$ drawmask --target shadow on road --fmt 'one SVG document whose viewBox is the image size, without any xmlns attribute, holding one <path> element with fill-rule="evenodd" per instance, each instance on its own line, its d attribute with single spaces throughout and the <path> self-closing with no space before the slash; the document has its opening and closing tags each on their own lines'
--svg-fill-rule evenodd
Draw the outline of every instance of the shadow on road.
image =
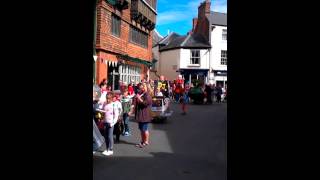
<svg viewBox="0 0 320 180">
<path fill-rule="evenodd" d="M 93 163 L 94 180 L 117 179 L 136 179 L 140 180 L 149 179 L 162 180 L 167 178 L 179 180 L 185 180 L 192 179 L 203 180 L 208 179 L 223 180 L 227 180 L 227 146 L 226 138 L 227 130 L 227 109 L 226 104 L 200 105 L 188 105 L 187 115 L 181 115 L 181 110 L 179 104 L 172 104 L 172 108 L 175 113 L 163 124 L 159 123 L 150 125 L 150 133 L 151 137 L 149 147 L 143 148 L 138 148 L 134 147 L 133 140 L 121 140 L 121 145 L 127 147 L 122 149 L 123 154 L 132 154 L 129 156 L 114 156 L 110 157 L 102 156 L 94 156 Z M 135 132 L 133 139 L 138 139 L 139 133 Z M 136 128 L 137 124 L 132 121 L 132 128 Z"/>
</svg>

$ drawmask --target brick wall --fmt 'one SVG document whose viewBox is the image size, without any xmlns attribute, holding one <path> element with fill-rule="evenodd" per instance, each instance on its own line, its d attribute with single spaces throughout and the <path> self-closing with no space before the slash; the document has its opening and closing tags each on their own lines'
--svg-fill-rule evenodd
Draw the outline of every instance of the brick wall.
<svg viewBox="0 0 320 180">
<path fill-rule="evenodd" d="M 108 71 L 107 73 L 108 66 L 105 62 L 105 60 L 112 61 L 117 61 L 116 55 L 119 54 L 128 55 L 135 58 L 138 58 L 152 62 L 152 35 L 153 31 L 149 32 L 148 41 L 148 47 L 146 48 L 140 46 L 132 43 L 131 44 L 129 39 L 130 31 L 130 25 L 133 24 L 137 27 L 141 27 L 140 26 L 131 21 L 130 12 L 130 4 L 129 8 L 121 11 L 115 10 L 113 6 L 109 5 L 105 0 L 99 0 L 97 8 L 97 36 L 96 45 L 98 58 L 97 63 L 97 78 L 96 80 L 98 83 L 102 81 L 102 79 L 107 78 Z M 112 22 L 111 18 L 113 13 L 120 17 L 121 17 L 121 28 L 120 37 L 112 36 L 111 29 Z M 131 62 L 125 62 L 132 65 L 141 67 L 141 79 L 145 79 L 148 69 L 146 66 L 139 64 Z"/>
<path fill-rule="evenodd" d="M 122 10 L 121 12 L 117 11 L 110 5 L 103 0 L 102 0 L 98 7 L 97 38 L 97 48 L 104 51 L 108 51 L 121 54 L 127 54 L 133 57 L 151 61 L 152 57 L 152 35 L 153 31 L 150 32 L 148 38 L 148 48 L 144 48 L 138 45 L 133 44 L 129 42 L 130 24 L 132 24 L 130 17 L 130 4 L 128 9 Z M 121 30 L 120 37 L 116 37 L 112 35 L 111 30 L 111 16 L 113 12 L 121 17 Z"/>
</svg>

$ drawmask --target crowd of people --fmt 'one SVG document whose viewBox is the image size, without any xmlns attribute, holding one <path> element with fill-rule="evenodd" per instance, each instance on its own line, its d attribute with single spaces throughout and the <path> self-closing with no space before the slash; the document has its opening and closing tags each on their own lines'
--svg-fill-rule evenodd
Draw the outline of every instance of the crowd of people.
<svg viewBox="0 0 320 180">
<path fill-rule="evenodd" d="M 136 144 L 136 146 L 142 148 L 149 145 L 149 137 L 148 124 L 152 121 L 151 112 L 151 107 L 152 101 L 151 97 L 155 94 L 154 93 L 149 83 L 143 82 L 137 84 L 131 83 L 127 86 L 124 82 L 120 84 L 120 93 L 116 93 L 113 91 L 111 91 L 111 87 L 107 85 L 105 80 L 100 83 L 99 88 L 94 86 L 93 103 L 94 119 L 100 131 L 104 136 L 106 144 L 106 150 L 101 153 L 107 156 L 113 155 L 114 134 L 116 142 L 120 142 L 120 136 L 130 136 L 129 118 L 134 115 L 135 119 L 138 123 L 141 134 L 141 138 L 140 142 Z"/>
<path fill-rule="evenodd" d="M 95 86 L 93 88 L 93 109 L 95 122 L 99 129 L 101 134 L 104 136 L 106 144 L 106 150 L 101 153 L 107 156 L 113 155 L 114 134 L 116 137 L 115 142 L 120 142 L 120 136 L 130 136 L 131 129 L 130 131 L 129 121 L 130 117 L 134 118 L 137 123 L 138 121 L 138 126 L 141 136 L 139 141 L 136 145 L 136 147 L 142 148 L 149 145 L 150 141 L 148 126 L 152 120 L 151 109 L 153 97 L 164 97 L 169 98 L 173 101 L 181 104 L 182 115 L 186 115 L 187 111 L 187 104 L 190 103 L 190 100 L 197 101 L 196 91 L 199 91 L 202 96 L 206 99 L 206 103 L 212 103 L 212 96 L 214 95 L 217 102 L 221 102 L 221 95 L 225 93 L 224 97 L 226 100 L 226 90 L 224 90 L 219 86 L 215 87 L 211 85 L 207 85 L 203 86 L 198 84 L 195 86 L 190 86 L 188 82 L 185 84 L 183 80 L 179 79 L 172 81 L 165 80 L 162 76 L 159 80 L 142 81 L 138 83 L 133 81 L 128 84 L 120 81 L 120 92 L 112 91 L 111 85 L 109 87 L 105 78 L 99 85 L 99 87 Z"/>
</svg>

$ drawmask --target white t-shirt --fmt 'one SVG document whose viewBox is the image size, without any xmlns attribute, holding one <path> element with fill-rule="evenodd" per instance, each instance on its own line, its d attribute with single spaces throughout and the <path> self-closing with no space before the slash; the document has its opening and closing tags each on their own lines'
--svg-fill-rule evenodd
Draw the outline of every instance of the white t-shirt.
<svg viewBox="0 0 320 180">
<path fill-rule="evenodd" d="M 157 92 L 156 96 L 163 96 L 163 94 L 160 90 L 159 92 Z"/>
<path fill-rule="evenodd" d="M 114 103 L 108 103 L 110 104 L 105 104 L 103 108 L 105 112 L 104 121 L 106 123 L 108 123 L 112 125 L 110 126 L 114 126 L 114 123 L 115 125 L 117 121 L 116 112 L 116 104 Z"/>
<path fill-rule="evenodd" d="M 115 114 L 117 118 L 118 119 L 122 112 L 122 103 L 121 102 L 117 100 L 118 101 L 112 102 L 114 103 L 116 108 L 115 113 Z"/>
</svg>

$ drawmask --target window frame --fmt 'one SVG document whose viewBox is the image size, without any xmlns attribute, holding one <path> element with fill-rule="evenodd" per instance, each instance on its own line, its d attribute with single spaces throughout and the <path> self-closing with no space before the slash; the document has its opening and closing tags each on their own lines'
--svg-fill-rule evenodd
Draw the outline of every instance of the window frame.
<svg viewBox="0 0 320 180">
<path fill-rule="evenodd" d="M 227 29 L 222 29 L 222 40 L 225 40 L 226 42 L 227 38 Z"/>
<path fill-rule="evenodd" d="M 200 66 L 201 58 L 201 50 L 199 49 L 191 49 L 190 52 L 190 58 L 189 65 L 194 66 Z M 192 55 L 194 55 L 193 53 L 195 52 L 196 55 L 198 52 L 198 57 Z M 195 63 L 197 58 L 198 62 L 199 63 Z"/>
<path fill-rule="evenodd" d="M 148 44 L 149 34 L 137 28 L 132 25 L 130 26 L 129 41 L 131 43 L 137 45 L 144 48 L 148 48 Z"/>
<path fill-rule="evenodd" d="M 121 65 L 121 69 L 122 69 L 121 73 L 119 74 L 120 76 L 120 80 L 123 82 L 125 82 L 129 84 L 131 81 L 132 80 L 141 82 L 140 81 L 140 77 L 141 67 L 139 66 L 135 66 L 127 64 L 123 64 L 125 65 Z"/>
<path fill-rule="evenodd" d="M 113 36 L 120 37 L 121 35 L 121 18 L 118 16 L 114 14 L 112 14 L 111 17 L 111 33 Z"/>
<path fill-rule="evenodd" d="M 221 63 L 219 64 L 223 65 L 227 65 L 227 50 L 221 50 Z"/>
</svg>

